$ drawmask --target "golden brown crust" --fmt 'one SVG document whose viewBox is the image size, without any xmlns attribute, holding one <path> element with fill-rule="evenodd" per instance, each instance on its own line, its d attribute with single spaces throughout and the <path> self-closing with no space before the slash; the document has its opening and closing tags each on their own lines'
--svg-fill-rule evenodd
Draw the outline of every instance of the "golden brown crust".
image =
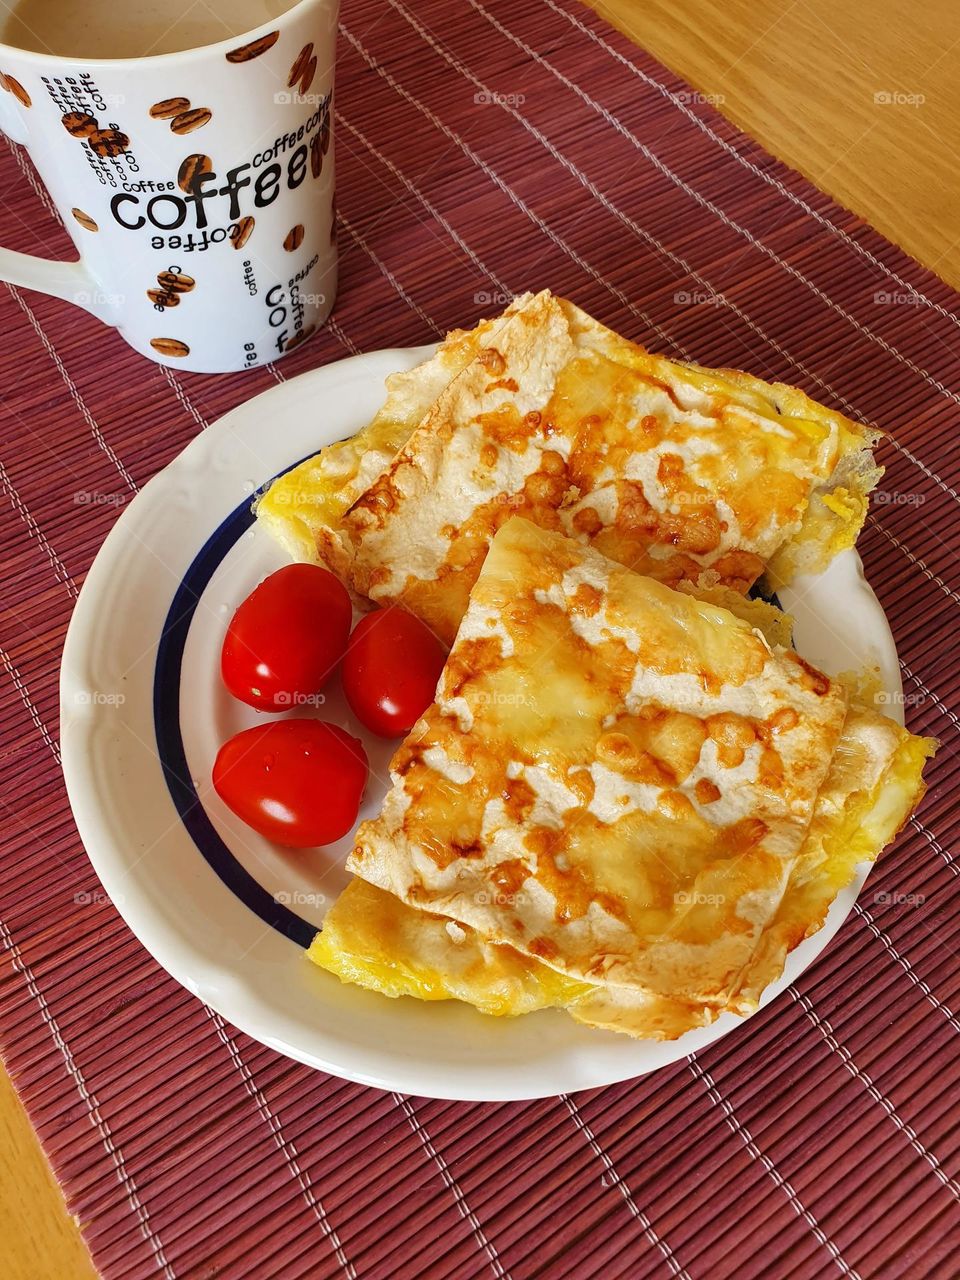
<svg viewBox="0 0 960 1280">
<path fill-rule="evenodd" d="M 438 687 L 437 699 L 393 759 L 395 783 L 379 819 L 361 826 L 348 869 L 420 908 L 444 914 L 582 981 L 631 985 L 678 999 L 723 1004 L 778 904 L 843 724 L 847 704 L 843 690 L 787 651 L 771 649 L 759 633 L 727 611 L 631 573 L 570 540 L 516 518 L 499 530 Z"/>
</svg>

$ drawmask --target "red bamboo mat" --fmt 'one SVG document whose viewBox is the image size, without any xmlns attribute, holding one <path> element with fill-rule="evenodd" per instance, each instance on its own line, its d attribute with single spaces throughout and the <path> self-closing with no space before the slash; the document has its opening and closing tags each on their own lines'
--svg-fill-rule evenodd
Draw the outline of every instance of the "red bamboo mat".
<svg viewBox="0 0 960 1280">
<path fill-rule="evenodd" d="M 960 513 L 960 296 L 736 131 L 678 79 L 572 0 L 469 0 L 452 13 L 445 0 L 346 0 L 343 16 L 337 114 L 342 287 L 333 322 L 280 367 L 213 379 L 150 366 L 86 314 L 32 293 L 0 287 L 0 419 L 4 588 L 0 688 L 4 853 L 0 870 L 0 1044 L 101 1271 L 110 1280 L 150 1277 L 652 1277 L 956 1277 L 960 1272 L 960 1112 L 956 1109 L 959 987 L 955 780 L 960 680 L 951 640 L 960 623 L 956 522 Z M 605 1090 L 520 1105 L 463 1105 L 386 1095 L 312 1072 L 249 1040 L 176 986 L 138 945 L 102 893 L 78 840 L 59 776 L 56 681 L 61 645 L 81 580 L 122 504 L 210 421 L 275 381 L 359 350 L 420 343 L 498 309 L 507 294 L 547 285 L 653 349 L 784 380 L 893 434 L 881 453 L 888 472 L 861 541 L 862 558 L 897 633 L 911 728 L 942 738 L 926 803 L 878 868 L 844 930 L 800 983 L 737 1035 L 668 1071 Z M 13 248 L 67 257 L 70 245 L 20 154 L 1 146 L 0 241 Z"/>
</svg>

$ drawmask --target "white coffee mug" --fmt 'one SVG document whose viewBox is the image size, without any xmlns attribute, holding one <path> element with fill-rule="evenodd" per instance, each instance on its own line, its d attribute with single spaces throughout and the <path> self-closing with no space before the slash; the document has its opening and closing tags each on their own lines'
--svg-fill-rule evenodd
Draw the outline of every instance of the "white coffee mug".
<svg viewBox="0 0 960 1280">
<path fill-rule="evenodd" d="M 332 101 L 338 0 L 302 0 L 287 12 L 242 36 L 182 52 L 143 57 L 78 60 L 0 44 L 0 126 L 13 141 L 25 144 L 76 245 L 80 261 L 58 262 L 0 248 L 0 279 L 66 299 L 115 327 L 133 348 L 157 362 L 199 372 L 235 371 L 276 360 L 301 343 L 328 317 L 335 296 L 337 273 Z M 123 4 L 115 4 L 117 23 L 124 23 Z"/>
</svg>

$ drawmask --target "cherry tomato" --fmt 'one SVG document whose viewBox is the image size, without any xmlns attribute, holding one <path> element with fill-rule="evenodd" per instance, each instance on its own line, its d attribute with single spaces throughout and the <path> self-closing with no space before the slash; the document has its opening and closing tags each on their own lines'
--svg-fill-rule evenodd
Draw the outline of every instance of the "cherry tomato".
<svg viewBox="0 0 960 1280">
<path fill-rule="evenodd" d="M 340 727 L 314 719 L 295 718 L 262 724 L 236 734 L 221 747 L 213 767 L 213 784 L 220 798 L 238 817 L 262 835 L 285 847 L 303 848 L 332 843 L 347 834 L 355 824 L 368 773 L 368 762 L 362 744 Z"/>
<path fill-rule="evenodd" d="M 434 700 L 437 682 L 446 659 L 445 648 L 426 625 L 413 615 L 396 606 L 389 606 L 367 615 L 359 622 L 350 638 L 342 667 L 342 682 L 349 705 L 359 720 L 374 733 L 387 738 L 399 737 L 408 732 L 419 717 Z"/>
<path fill-rule="evenodd" d="M 220 660 L 223 681 L 234 696 L 260 710 L 281 710 L 304 704 L 321 689 L 343 654 L 349 633 L 353 610 L 347 590 L 330 571 L 313 564 L 290 564 L 270 575 L 240 604 L 227 629 Z"/>
</svg>

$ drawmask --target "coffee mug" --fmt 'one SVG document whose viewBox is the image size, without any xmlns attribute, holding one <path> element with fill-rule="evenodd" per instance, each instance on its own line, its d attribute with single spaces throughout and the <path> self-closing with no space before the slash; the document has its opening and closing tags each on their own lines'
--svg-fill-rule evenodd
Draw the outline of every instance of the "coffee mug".
<svg viewBox="0 0 960 1280">
<path fill-rule="evenodd" d="M 20 0 L 1 24 L 0 41 L 0 129 L 27 149 L 79 252 L 79 262 L 60 262 L 0 248 L 0 279 L 70 301 L 112 326 L 140 353 L 160 363 L 198 372 L 234 371 L 276 360 L 303 342 L 327 317 L 334 301 L 337 273 L 332 125 L 337 0 L 303 0 L 273 18 L 233 35 L 239 20 L 257 20 L 283 8 L 283 0 L 221 0 L 196 7 L 200 20 L 185 0 L 135 0 L 130 9 L 114 0 L 90 0 L 82 25 L 75 20 L 79 7 L 52 0 Z M 151 51 L 177 45 L 177 34 L 198 46 L 170 52 Z M 58 8 L 74 17 L 55 24 Z"/>
</svg>

